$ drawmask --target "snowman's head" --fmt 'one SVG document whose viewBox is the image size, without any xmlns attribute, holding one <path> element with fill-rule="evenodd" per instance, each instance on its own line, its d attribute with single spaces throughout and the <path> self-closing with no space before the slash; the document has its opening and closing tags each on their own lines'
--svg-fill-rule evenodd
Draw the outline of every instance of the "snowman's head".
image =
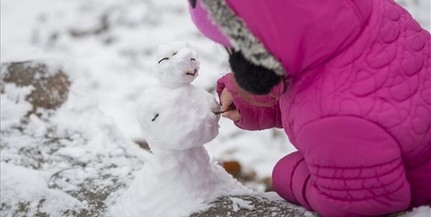
<svg viewBox="0 0 431 217">
<path fill-rule="evenodd" d="M 182 86 L 190 84 L 198 75 L 199 67 L 200 63 L 197 56 L 197 52 L 191 48 L 191 46 L 186 42 L 172 42 L 174 43 L 159 46 L 157 54 L 157 77 L 162 85 L 172 88 L 176 88 Z"/>
<path fill-rule="evenodd" d="M 156 86 L 146 90 L 143 94 L 143 99 L 140 103 L 139 120 L 143 135 L 153 151 L 160 150 L 185 150 L 195 147 L 202 146 L 215 138 L 218 134 L 218 123 L 220 116 L 214 112 L 219 110 L 219 105 L 213 96 L 200 88 L 194 86 L 190 86 L 183 88 L 171 88 L 163 86 Z"/>
</svg>

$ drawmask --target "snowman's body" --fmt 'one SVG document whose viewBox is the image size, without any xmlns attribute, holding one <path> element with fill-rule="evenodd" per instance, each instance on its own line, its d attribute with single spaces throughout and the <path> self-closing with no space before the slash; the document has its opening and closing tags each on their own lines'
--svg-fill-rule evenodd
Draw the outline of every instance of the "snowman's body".
<svg viewBox="0 0 431 217">
<path fill-rule="evenodd" d="M 198 74 L 199 64 L 196 54 L 187 44 L 181 43 L 159 47 L 158 73 L 159 83 L 144 92 L 139 119 L 144 136 L 149 144 L 153 153 L 152 157 L 138 173 L 130 186 L 117 202 L 111 211 L 111 215 L 124 217 L 129 216 L 175 217 L 187 215 L 222 195 L 250 193 L 249 191 L 226 173 L 222 167 L 211 161 L 207 152 L 203 145 L 216 137 L 218 133 L 218 125 L 219 115 L 215 113 L 220 108 L 212 95 L 201 89 L 190 84 Z"/>
</svg>

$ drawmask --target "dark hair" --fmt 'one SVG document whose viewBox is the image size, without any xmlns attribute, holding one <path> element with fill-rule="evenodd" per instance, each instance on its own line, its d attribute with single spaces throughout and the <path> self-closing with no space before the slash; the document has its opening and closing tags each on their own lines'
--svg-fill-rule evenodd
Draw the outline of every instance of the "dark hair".
<svg viewBox="0 0 431 217">
<path fill-rule="evenodd" d="M 283 80 L 283 76 L 279 76 L 272 70 L 259 65 L 256 65 L 246 59 L 240 51 L 234 51 L 228 50 L 229 54 L 229 62 L 234 75 L 234 77 L 239 86 L 245 90 L 253 94 L 260 95 L 268 94 L 276 84 Z"/>
<path fill-rule="evenodd" d="M 195 8 L 197 3 L 197 0 L 190 0 L 190 5 L 191 3 L 192 8 Z"/>
</svg>

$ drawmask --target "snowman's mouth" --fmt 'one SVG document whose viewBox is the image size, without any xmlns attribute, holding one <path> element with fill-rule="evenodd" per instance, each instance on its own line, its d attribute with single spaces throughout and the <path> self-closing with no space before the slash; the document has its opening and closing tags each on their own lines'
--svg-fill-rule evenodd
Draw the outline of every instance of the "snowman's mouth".
<svg viewBox="0 0 431 217">
<path fill-rule="evenodd" d="M 194 77 L 196 74 L 198 70 L 196 69 L 194 69 L 193 72 L 186 72 L 186 75 Z"/>
</svg>

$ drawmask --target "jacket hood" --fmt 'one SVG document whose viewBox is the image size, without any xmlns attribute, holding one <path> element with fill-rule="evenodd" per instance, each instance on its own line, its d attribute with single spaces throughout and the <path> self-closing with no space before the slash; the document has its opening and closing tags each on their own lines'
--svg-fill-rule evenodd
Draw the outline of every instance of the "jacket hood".
<svg viewBox="0 0 431 217">
<path fill-rule="evenodd" d="M 220 26 L 210 19 L 210 18 L 207 11 L 202 5 L 202 1 L 200 0 L 190 0 L 189 3 L 189 9 L 191 16 L 192 20 L 199 29 L 201 33 L 210 39 L 226 47 L 232 47 L 230 43 L 228 38 L 220 31 Z"/>
<path fill-rule="evenodd" d="M 292 76 L 317 66 L 332 57 L 345 48 L 356 39 L 365 27 L 371 12 L 371 0 L 343 0 L 339 1 L 329 0 L 267 0 L 263 1 L 253 0 L 197 0 L 202 2 L 202 6 L 208 13 L 209 17 L 215 25 L 219 27 L 224 36 L 226 36 L 234 48 L 242 51 L 247 59 L 255 64 L 263 66 L 273 70 L 280 75 L 288 74 Z"/>
</svg>

